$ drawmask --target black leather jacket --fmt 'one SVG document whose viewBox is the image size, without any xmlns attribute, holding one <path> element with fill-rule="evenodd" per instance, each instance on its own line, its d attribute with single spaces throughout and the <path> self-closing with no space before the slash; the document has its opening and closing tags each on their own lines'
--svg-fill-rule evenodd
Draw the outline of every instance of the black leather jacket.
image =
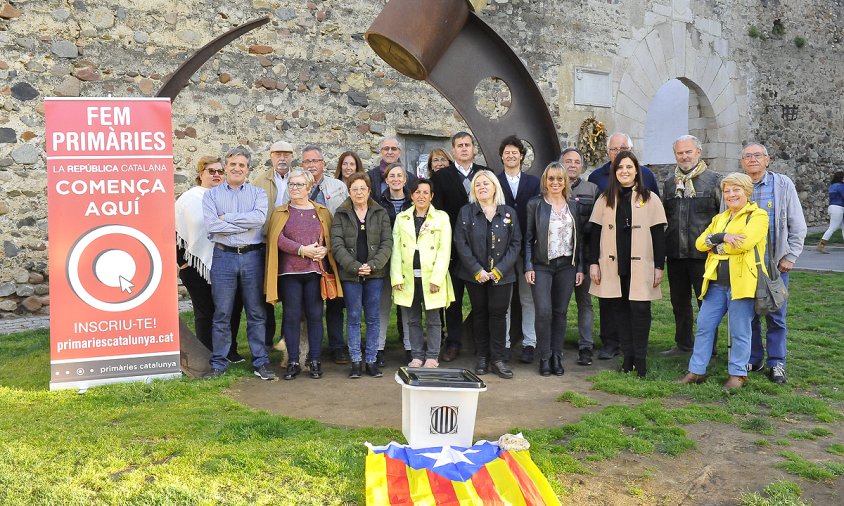
<svg viewBox="0 0 844 506">
<path fill-rule="evenodd" d="M 507 205 L 499 205 L 495 215 L 490 222 L 479 205 L 470 203 L 462 207 L 458 214 L 454 231 L 454 246 L 459 263 L 457 274 L 459 278 L 476 284 L 475 275 L 483 270 L 490 271 L 494 267 L 500 272 L 502 277 L 498 284 L 512 283 L 516 280 L 515 265 L 521 248 L 522 238 L 515 210 Z M 490 242 L 494 237 L 494 243 Z"/>
<path fill-rule="evenodd" d="M 705 259 L 708 253 L 698 251 L 694 242 L 709 225 L 713 217 L 720 212 L 721 197 L 720 182 L 723 176 L 708 168 L 693 180 L 696 196 L 692 198 L 676 198 L 676 186 L 673 175 L 666 179 L 663 184 L 663 201 L 667 222 L 667 227 L 665 235 L 667 259 Z"/>
<path fill-rule="evenodd" d="M 527 212 L 525 236 L 525 272 L 535 270 L 534 264 L 549 265 L 548 252 L 548 232 L 552 206 L 547 203 L 541 194 L 527 202 L 526 214 Z M 568 212 L 574 224 L 574 249 L 572 257 L 572 263 L 576 268 L 578 272 L 584 272 L 583 255 L 583 243 L 581 223 L 576 215 L 577 211 L 572 197 L 568 202 Z"/>
</svg>

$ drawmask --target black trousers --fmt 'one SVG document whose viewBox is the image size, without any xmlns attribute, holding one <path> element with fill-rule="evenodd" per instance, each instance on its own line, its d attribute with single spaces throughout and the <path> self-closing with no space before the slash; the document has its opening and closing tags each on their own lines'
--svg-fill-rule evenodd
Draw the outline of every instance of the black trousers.
<svg viewBox="0 0 844 506">
<path fill-rule="evenodd" d="M 189 266 L 179 270 L 179 276 L 191 299 L 194 313 L 195 333 L 198 340 L 208 349 L 212 351 L 212 327 L 214 311 L 214 304 L 210 285 L 199 273 L 195 268 Z M 232 314 L 231 321 L 231 336 L 232 343 L 231 350 L 236 351 L 237 347 L 236 338 L 238 334 L 243 304 L 239 292 L 235 295 L 235 310 Z"/>
<path fill-rule="evenodd" d="M 462 345 L 463 327 L 463 297 L 465 288 L 467 283 L 456 275 L 456 269 L 451 270 L 452 285 L 455 297 L 455 300 L 445 309 L 445 319 L 447 332 L 446 347 L 460 349 Z"/>
<path fill-rule="evenodd" d="M 650 301 L 633 301 L 629 300 L 630 276 L 621 276 L 621 283 L 622 298 L 601 299 L 608 301 L 615 321 L 619 339 L 619 344 L 624 358 L 641 359 L 646 358 L 649 335 L 652 318 Z"/>
<path fill-rule="evenodd" d="M 675 343 L 678 348 L 685 351 L 691 351 L 694 346 L 694 318 L 691 300 L 694 292 L 694 296 L 699 309 L 702 302 L 697 298 L 701 295 L 703 275 L 705 270 L 705 259 L 667 259 L 667 274 L 670 292 L 670 296 L 675 322 Z"/>
<path fill-rule="evenodd" d="M 562 356 L 564 340 L 566 335 L 567 313 L 570 300 L 575 287 L 576 275 L 576 270 L 572 263 L 571 256 L 554 258 L 548 266 L 535 264 L 535 283 L 532 288 L 533 299 L 535 306 L 535 328 L 537 339 L 537 348 L 541 359 L 549 359 L 552 354 Z"/>
<path fill-rule="evenodd" d="M 613 299 L 599 298 L 599 329 L 602 348 L 610 351 L 618 348 L 619 344 L 619 338 L 613 306 L 610 301 Z"/>
<path fill-rule="evenodd" d="M 472 306 L 473 324 L 473 331 L 478 357 L 488 356 L 493 362 L 505 359 L 506 347 L 505 337 L 506 331 L 506 315 L 510 302 L 512 290 L 512 283 L 497 285 L 491 282 L 481 284 L 465 282 Z"/>
</svg>

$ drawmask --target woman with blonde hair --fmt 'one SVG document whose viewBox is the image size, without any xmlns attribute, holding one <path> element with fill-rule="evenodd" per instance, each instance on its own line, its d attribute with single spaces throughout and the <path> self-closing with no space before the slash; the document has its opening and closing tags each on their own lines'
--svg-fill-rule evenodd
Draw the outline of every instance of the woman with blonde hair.
<svg viewBox="0 0 844 506">
<path fill-rule="evenodd" d="M 478 357 L 475 372 L 480 375 L 486 374 L 490 369 L 503 379 L 513 378 L 513 372 L 506 363 L 506 316 L 512 292 L 512 285 L 516 280 L 515 265 L 521 246 L 521 233 L 514 209 L 504 204 L 504 195 L 497 177 L 490 170 L 480 170 L 474 176 L 470 184 L 469 203 L 462 207 L 458 214 L 454 231 L 454 247 L 460 262 L 457 274 L 466 284 L 471 302 L 474 333 Z"/>
<path fill-rule="evenodd" d="M 582 256 L 581 234 L 577 220 L 568 201 L 571 195 L 566 168 L 558 162 L 552 162 L 545 169 L 540 180 L 541 195 L 530 200 L 527 205 L 527 217 L 525 235 L 525 278 L 531 286 L 535 310 L 535 326 L 537 338 L 537 348 L 540 354 L 539 372 L 543 376 L 564 374 L 562 363 L 563 345 L 566 332 L 566 321 L 568 305 L 575 286 L 581 284 L 584 278 Z"/>
<path fill-rule="evenodd" d="M 444 149 L 436 148 L 430 152 L 427 161 L 427 177 L 429 178 L 436 172 L 447 167 L 452 163 L 452 159 Z"/>
<path fill-rule="evenodd" d="M 281 300 L 283 305 L 282 330 L 290 359 L 284 376 L 284 380 L 292 380 L 300 373 L 299 350 L 300 323 L 303 313 L 307 324 L 309 352 L 308 365 L 311 377 L 315 379 L 321 378 L 321 346 L 323 338 L 323 302 L 321 294 L 320 280 L 323 270 L 338 273 L 337 266 L 329 249 L 330 241 L 331 214 L 326 207 L 307 198 L 315 182 L 310 172 L 294 168 L 288 176 L 289 203 L 275 208 L 270 219 L 267 238 L 267 253 L 265 283 L 266 302 L 276 304 L 279 299 L 277 278 L 280 274 L 282 287 Z M 338 295 L 342 297 L 342 288 L 339 282 L 334 282 Z"/>
<path fill-rule="evenodd" d="M 721 180 L 722 197 L 727 209 L 713 218 L 709 226 L 696 240 L 696 248 L 707 253 L 701 297 L 703 302 L 699 311 L 693 352 L 689 362 L 688 373 L 678 381 L 684 384 L 696 384 L 705 381 L 707 367 L 712 354 L 713 340 L 719 324 L 725 314 L 729 314 L 728 326 L 730 341 L 728 372 L 729 377 L 723 388 L 730 390 L 742 387 L 747 379 L 747 367 L 751 352 L 751 323 L 755 314 L 755 295 L 757 283 L 757 258 L 764 259 L 765 255 L 769 220 L 767 212 L 750 200 L 753 190 L 753 183 L 750 177 L 741 173 L 731 173 Z M 760 266 L 767 273 L 765 262 L 761 261 Z"/>
</svg>

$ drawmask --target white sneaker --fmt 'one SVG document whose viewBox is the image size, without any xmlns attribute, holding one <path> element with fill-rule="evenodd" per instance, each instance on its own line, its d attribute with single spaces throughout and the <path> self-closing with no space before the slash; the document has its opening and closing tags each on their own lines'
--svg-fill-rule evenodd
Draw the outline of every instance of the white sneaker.
<svg viewBox="0 0 844 506">
<path fill-rule="evenodd" d="M 423 366 L 425 368 L 437 368 L 439 364 L 437 360 L 436 359 L 432 359 L 428 358 L 425 362 Z"/>
<path fill-rule="evenodd" d="M 423 366 L 423 364 L 422 360 L 418 359 L 414 359 L 409 362 L 408 367 L 414 368 L 418 368 Z"/>
</svg>

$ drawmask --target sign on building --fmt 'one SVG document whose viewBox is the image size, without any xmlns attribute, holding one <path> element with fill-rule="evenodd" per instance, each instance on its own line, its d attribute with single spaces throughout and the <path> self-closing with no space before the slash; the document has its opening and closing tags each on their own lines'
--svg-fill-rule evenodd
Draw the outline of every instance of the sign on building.
<svg viewBox="0 0 844 506">
<path fill-rule="evenodd" d="M 48 190 L 49 261 L 51 305 L 51 390 L 74 388 L 83 389 L 100 384 L 179 376 L 178 314 L 176 285 L 171 108 L 169 99 L 91 98 L 46 98 L 45 102 Z"/>
</svg>

